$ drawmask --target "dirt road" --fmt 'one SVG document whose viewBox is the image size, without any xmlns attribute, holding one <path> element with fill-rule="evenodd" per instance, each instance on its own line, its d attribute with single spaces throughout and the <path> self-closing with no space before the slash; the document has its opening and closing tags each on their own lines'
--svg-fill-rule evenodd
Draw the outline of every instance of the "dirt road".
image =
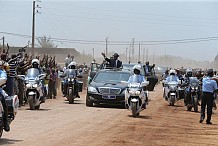
<svg viewBox="0 0 218 146">
<path fill-rule="evenodd" d="M 0 145 L 13 146 L 133 146 L 170 145 L 168 146 L 181 145 L 181 146 L 188 145 L 218 145 L 218 111 L 216 111 L 212 118 L 213 125 L 199 124 L 199 113 L 191 112 L 186 111 L 182 101 L 177 102 L 174 107 L 168 105 L 162 98 L 162 89 L 160 85 L 155 88 L 155 90 L 148 95 L 151 100 L 146 110 L 142 111 L 138 118 L 133 118 L 128 110 L 117 107 L 85 107 L 85 91 L 81 94 L 81 98 L 70 105 L 64 98 L 60 96 L 55 99 L 48 99 L 45 104 L 42 104 L 41 109 L 34 111 L 28 110 L 28 106 L 23 107 L 19 110 L 17 115 L 11 126 L 11 131 L 7 133 L 5 131 L 0 141 Z"/>
</svg>

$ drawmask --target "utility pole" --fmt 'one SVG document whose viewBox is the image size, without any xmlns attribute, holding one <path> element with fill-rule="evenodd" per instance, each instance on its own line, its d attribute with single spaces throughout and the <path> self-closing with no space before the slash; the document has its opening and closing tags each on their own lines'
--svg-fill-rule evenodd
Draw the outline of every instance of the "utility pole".
<svg viewBox="0 0 218 146">
<path fill-rule="evenodd" d="M 106 38 L 106 57 L 108 54 L 108 40 L 109 36 L 107 37 Z"/>
<path fill-rule="evenodd" d="M 134 50 L 134 46 L 135 38 L 132 38 L 132 59 L 134 62 L 134 57 L 135 53 Z"/>
<path fill-rule="evenodd" d="M 35 39 L 35 14 L 40 12 L 37 11 L 39 10 L 35 11 L 36 9 L 37 8 L 42 8 L 37 5 L 38 6 L 34 6 L 36 5 L 36 1 L 33 1 L 33 13 L 32 16 L 33 14 L 32 19 L 33 17 L 32 22 L 32 54 L 34 57 L 34 53 Z M 38 0 L 37 2 L 42 2 Z"/>
<path fill-rule="evenodd" d="M 127 51 L 128 53 L 128 48 L 126 48 L 126 62 L 128 62 L 128 56 Z"/>
<path fill-rule="evenodd" d="M 131 60 L 131 55 L 130 57 L 131 51 L 131 45 L 130 43 L 129 52 L 129 64 Z"/>
<path fill-rule="evenodd" d="M 5 42 L 5 38 L 4 35 L 2 39 L 3 41 L 3 48 L 4 50 Z"/>
<path fill-rule="evenodd" d="M 146 55 L 146 63 L 148 60 L 148 50 L 147 48 Z"/>
<path fill-rule="evenodd" d="M 139 54 L 138 58 L 138 62 L 140 62 L 140 42 L 139 44 L 139 52 L 138 56 Z"/>
<path fill-rule="evenodd" d="M 145 48 L 143 48 L 143 64 L 145 64 L 144 60 L 145 56 Z"/>
<path fill-rule="evenodd" d="M 93 52 L 93 60 L 94 58 L 94 48 L 92 48 Z"/>
<path fill-rule="evenodd" d="M 83 50 L 83 64 L 85 60 L 84 61 L 85 55 L 85 50 Z"/>
</svg>

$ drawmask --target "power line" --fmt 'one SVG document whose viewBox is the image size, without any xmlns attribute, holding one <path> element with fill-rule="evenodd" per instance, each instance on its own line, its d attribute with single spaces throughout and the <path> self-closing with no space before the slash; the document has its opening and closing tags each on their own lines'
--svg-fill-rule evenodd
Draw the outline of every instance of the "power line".
<svg viewBox="0 0 218 146">
<path fill-rule="evenodd" d="M 141 44 L 142 46 L 147 45 L 157 45 L 172 44 L 189 43 L 201 42 L 212 41 L 218 40 L 218 37 L 202 37 L 200 38 L 191 38 L 183 39 L 167 40 L 163 40 L 155 41 L 157 40 L 145 41 L 135 41 L 135 43 L 141 43 L 139 42 L 143 43 Z M 101 45 L 105 45 L 105 41 L 99 41 L 101 40 L 96 41 L 90 40 L 82 40 L 80 39 L 76 40 L 60 38 L 54 38 L 50 37 L 49 39 L 53 41 L 60 42 L 74 43 L 83 44 L 92 44 Z M 131 41 L 111 41 L 110 40 L 109 45 L 127 45 L 131 44 Z M 21 37 L 27 38 L 31 38 L 31 36 L 29 35 L 20 34 L 14 33 L 4 32 L 0 32 L 2 34 L 6 34 Z M 43 37 L 35 36 L 35 38 L 41 38 Z"/>
</svg>

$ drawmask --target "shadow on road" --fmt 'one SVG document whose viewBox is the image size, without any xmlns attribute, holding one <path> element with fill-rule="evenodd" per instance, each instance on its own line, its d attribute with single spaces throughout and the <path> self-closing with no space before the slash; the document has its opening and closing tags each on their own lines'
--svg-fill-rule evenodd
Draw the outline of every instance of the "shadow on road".
<svg viewBox="0 0 218 146">
<path fill-rule="evenodd" d="M 110 108 L 121 109 L 125 109 L 124 105 L 115 105 L 111 104 L 113 105 L 105 104 L 94 104 L 93 108 L 94 107 L 101 108 Z"/>
<path fill-rule="evenodd" d="M 146 119 L 152 119 L 152 117 L 150 116 L 146 116 L 148 115 L 144 116 L 146 115 L 140 115 L 136 117 L 135 118 Z M 134 117 L 132 115 L 128 115 L 129 117 L 134 118 Z"/>
<path fill-rule="evenodd" d="M 48 111 L 52 109 L 39 109 L 31 110 L 28 108 L 25 110 L 34 111 Z"/>
<path fill-rule="evenodd" d="M 72 104 L 86 104 L 84 103 L 83 103 L 78 100 L 74 100 L 74 103 Z M 62 103 L 69 104 L 69 101 L 66 100 Z"/>
<path fill-rule="evenodd" d="M 24 140 L 14 140 L 5 138 L 1 138 L 0 141 L 0 145 L 4 145 L 9 144 L 7 145 L 12 144 L 10 145 L 15 144 L 17 144 L 15 143 L 20 142 Z"/>
</svg>

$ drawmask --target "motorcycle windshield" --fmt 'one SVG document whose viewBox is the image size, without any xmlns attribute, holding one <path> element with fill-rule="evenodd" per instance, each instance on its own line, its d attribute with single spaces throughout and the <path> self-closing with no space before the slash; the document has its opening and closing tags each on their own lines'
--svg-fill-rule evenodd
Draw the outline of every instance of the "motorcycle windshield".
<svg viewBox="0 0 218 146">
<path fill-rule="evenodd" d="M 195 77 L 190 77 L 189 80 L 190 86 L 197 87 L 199 84 L 199 82 L 197 78 Z"/>
<path fill-rule="evenodd" d="M 139 79 L 139 75 L 133 75 L 132 82 L 138 84 L 136 83 L 140 83 Z"/>
<path fill-rule="evenodd" d="M 68 69 L 67 72 L 67 76 L 68 78 L 72 78 L 76 77 L 76 70 L 74 69 Z"/>
<path fill-rule="evenodd" d="M 39 70 L 35 68 L 31 68 L 27 70 L 26 78 L 29 80 L 36 80 L 34 79 L 38 78 L 39 74 Z"/>
<path fill-rule="evenodd" d="M 170 75 L 169 77 L 168 75 L 167 81 L 170 82 L 178 82 L 178 78 L 175 76 L 174 75 Z"/>
</svg>

